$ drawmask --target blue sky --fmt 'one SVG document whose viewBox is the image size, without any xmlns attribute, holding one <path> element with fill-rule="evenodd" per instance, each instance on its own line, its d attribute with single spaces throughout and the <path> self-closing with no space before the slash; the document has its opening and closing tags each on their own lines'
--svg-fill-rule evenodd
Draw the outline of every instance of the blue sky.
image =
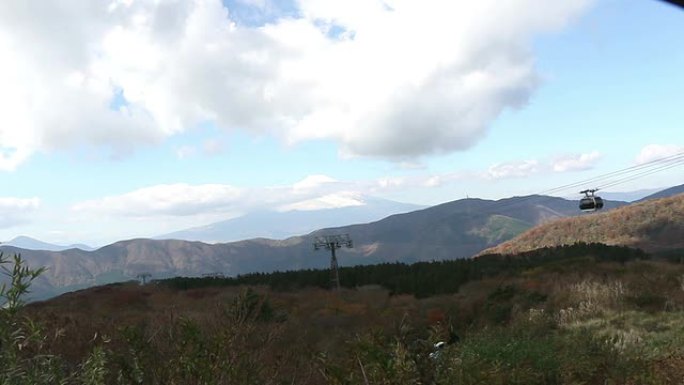
<svg viewBox="0 0 684 385">
<path fill-rule="evenodd" d="M 684 151 L 684 96 L 684 12 L 661 2 L 644 0 L 548 1 L 483 1 L 479 7 L 438 1 L 336 2 L 327 0 L 279 2 L 264 0 L 169 2 L 163 7 L 147 1 L 101 1 L 84 8 L 81 2 L 23 7 L 7 2 L 0 7 L 0 79 L 6 85 L 0 93 L 0 172 L 6 187 L 0 195 L 0 240 L 24 234 L 59 243 L 81 242 L 102 244 L 120 239 L 154 235 L 203 224 L 263 208 L 284 210 L 291 206 L 316 208 L 345 205 L 365 195 L 421 204 L 434 204 L 466 197 L 498 198 L 534 193 Z M 682 184 L 681 167 L 611 188 L 618 192 Z"/>
</svg>

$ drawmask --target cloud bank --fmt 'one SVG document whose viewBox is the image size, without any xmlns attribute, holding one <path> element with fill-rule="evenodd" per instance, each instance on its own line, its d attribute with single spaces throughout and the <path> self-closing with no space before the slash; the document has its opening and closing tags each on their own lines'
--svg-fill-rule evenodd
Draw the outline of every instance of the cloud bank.
<svg viewBox="0 0 684 385">
<path fill-rule="evenodd" d="M 246 23 L 218 0 L 171 1 L 139 0 L 103 0 L 48 2 L 29 0 L 0 2 L 0 107 L 0 170 L 13 170 L 36 152 L 91 147 L 119 156 L 210 121 L 225 130 L 242 130 L 259 135 L 275 135 L 286 144 L 315 139 L 336 140 L 343 155 L 375 157 L 403 161 L 425 155 L 466 149 L 482 138 L 489 124 L 505 109 L 523 107 L 540 83 L 529 44 L 536 34 L 560 29 L 584 10 L 590 0 L 549 1 L 545 0 L 482 0 L 477 2 L 413 1 L 400 0 L 374 1 L 299 0 L 295 12 L 278 16 L 266 1 L 241 2 L 255 13 L 270 12 L 264 24 Z"/>
<path fill-rule="evenodd" d="M 596 163 L 603 157 L 600 152 L 595 150 L 588 153 L 570 154 L 566 154 L 554 157 L 550 159 L 533 159 L 500 163 L 495 163 L 488 168 L 487 172 L 483 174 L 483 178 L 490 179 L 522 178 L 531 176 L 542 172 L 547 173 L 554 172 L 558 173 L 589 170 L 595 167 Z"/>
<path fill-rule="evenodd" d="M 40 200 L 37 198 L 0 197 L 0 228 L 7 228 L 22 224 L 29 222 L 31 214 L 35 212 L 40 207 Z"/>
<path fill-rule="evenodd" d="M 182 183 L 156 185 L 138 189 L 123 194 L 109 196 L 80 202 L 72 206 L 72 210 L 76 213 L 95 216 L 111 216 L 143 219 L 181 217 L 187 217 L 206 214 L 222 215 L 232 215 L 243 214 L 256 209 L 290 210 L 307 208 L 310 201 L 322 198 L 321 205 L 329 207 L 341 207 L 361 204 L 352 197 L 359 195 L 345 190 L 353 187 L 358 188 L 353 182 L 339 182 L 329 176 L 321 175 L 311 175 L 291 185 L 275 186 L 259 188 L 241 188 L 225 184 L 206 184 L 194 185 Z"/>
<path fill-rule="evenodd" d="M 282 211 L 320 209 L 363 205 L 365 197 L 419 187 L 435 188 L 466 180 L 495 180 L 511 178 L 523 178 L 542 173 L 568 172 L 591 169 L 602 156 L 598 151 L 580 154 L 570 154 L 543 160 L 534 159 L 493 164 L 486 171 L 454 171 L 437 174 L 423 174 L 381 177 L 374 180 L 341 181 L 324 174 L 310 175 L 289 185 L 284 185 L 250 188 L 221 184 L 209 184 L 193 185 L 184 183 L 155 185 L 120 194 L 80 202 L 72 206 L 73 212 L 96 216 L 100 215 L 145 219 L 157 218 L 186 217 L 209 214 L 216 215 L 240 215 L 259 208 Z"/>
<path fill-rule="evenodd" d="M 596 162 L 601 159 L 601 154 L 597 151 L 593 151 L 589 153 L 566 155 L 558 157 L 553 161 L 552 168 L 554 172 L 580 171 L 587 170 L 593 168 Z"/>
<path fill-rule="evenodd" d="M 643 147 L 635 159 L 635 163 L 639 165 L 654 161 L 673 156 L 684 153 L 684 146 L 675 145 L 671 144 L 667 145 L 655 144 L 650 144 Z"/>
</svg>

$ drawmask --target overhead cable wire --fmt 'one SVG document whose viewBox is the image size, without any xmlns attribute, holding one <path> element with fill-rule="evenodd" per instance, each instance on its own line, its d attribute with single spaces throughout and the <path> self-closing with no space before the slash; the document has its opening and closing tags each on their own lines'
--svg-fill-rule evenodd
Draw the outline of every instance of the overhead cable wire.
<svg viewBox="0 0 684 385">
<path fill-rule="evenodd" d="M 660 167 L 655 169 L 649 170 L 627 177 L 602 185 L 596 187 L 600 189 L 603 189 L 631 181 L 669 169 L 684 165 L 684 161 L 681 162 L 664 165 Z"/>
<path fill-rule="evenodd" d="M 494 209 L 509 208 L 523 203 L 539 195 L 547 195 L 549 199 L 556 198 L 546 194 L 557 193 L 579 187 L 585 187 L 589 184 L 595 184 L 597 189 L 603 189 L 634 180 L 672 168 L 684 165 L 684 152 L 680 152 L 666 157 L 656 159 L 640 164 L 600 175 L 580 181 L 560 186 L 542 191 L 528 196 L 508 198 L 504 201 L 496 201 L 484 208 L 489 210 Z"/>
<path fill-rule="evenodd" d="M 588 184 L 617 176 L 634 172 L 653 167 L 657 167 L 662 163 L 666 163 L 684 161 L 684 151 L 670 156 L 653 160 L 642 164 L 629 167 L 593 177 L 580 181 L 545 190 L 538 194 L 543 194 L 553 192 L 562 191 L 570 188 L 587 185 Z"/>
</svg>

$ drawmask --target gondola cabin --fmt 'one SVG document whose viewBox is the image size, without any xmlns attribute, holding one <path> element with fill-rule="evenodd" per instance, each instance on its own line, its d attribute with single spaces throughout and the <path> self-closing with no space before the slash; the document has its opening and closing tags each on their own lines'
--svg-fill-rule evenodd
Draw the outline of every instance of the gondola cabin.
<svg viewBox="0 0 684 385">
<path fill-rule="evenodd" d="M 591 212 L 599 210 L 603 208 L 604 203 L 602 198 L 594 194 L 598 189 L 594 189 L 590 190 L 586 190 L 579 192 L 585 194 L 585 197 L 580 200 L 579 207 L 581 211 L 586 212 Z"/>
</svg>

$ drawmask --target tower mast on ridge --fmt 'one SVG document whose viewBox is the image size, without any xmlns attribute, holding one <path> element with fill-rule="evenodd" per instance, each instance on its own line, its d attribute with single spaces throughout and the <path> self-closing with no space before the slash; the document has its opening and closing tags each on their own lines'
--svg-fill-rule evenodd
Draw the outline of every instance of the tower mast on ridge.
<svg viewBox="0 0 684 385">
<path fill-rule="evenodd" d="M 336 256 L 336 250 L 342 247 L 353 248 L 353 243 L 348 234 L 335 235 L 317 236 L 313 244 L 315 250 L 319 250 L 323 248 L 331 251 L 330 271 L 331 275 L 331 284 L 333 289 L 339 291 L 340 288 L 340 284 L 338 268 L 338 264 Z"/>
</svg>

